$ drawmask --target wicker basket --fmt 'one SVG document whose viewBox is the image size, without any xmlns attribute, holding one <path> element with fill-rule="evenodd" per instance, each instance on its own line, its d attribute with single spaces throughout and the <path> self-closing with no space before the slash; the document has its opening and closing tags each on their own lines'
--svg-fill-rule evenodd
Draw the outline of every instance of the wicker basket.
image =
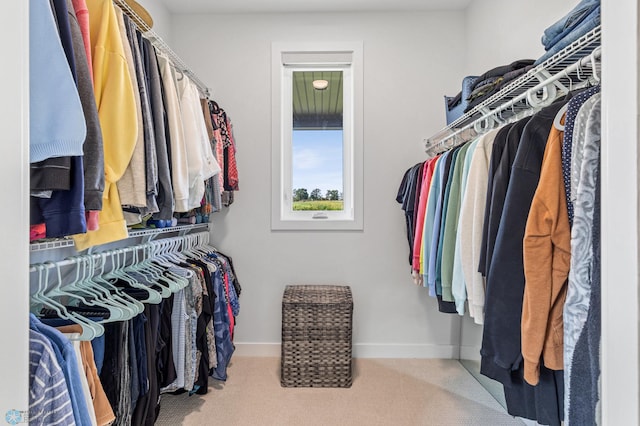
<svg viewBox="0 0 640 426">
<path fill-rule="evenodd" d="M 282 306 L 282 337 L 281 382 L 282 387 L 350 387 L 352 383 L 352 320 L 353 304 L 351 291 L 348 286 L 316 285 L 287 285 L 284 292 Z"/>
</svg>

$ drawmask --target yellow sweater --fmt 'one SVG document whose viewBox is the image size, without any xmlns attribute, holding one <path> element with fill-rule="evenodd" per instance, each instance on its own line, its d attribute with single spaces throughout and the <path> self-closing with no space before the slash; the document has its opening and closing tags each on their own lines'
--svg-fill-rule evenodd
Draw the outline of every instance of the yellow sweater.
<svg viewBox="0 0 640 426">
<path fill-rule="evenodd" d="M 522 332 L 522 352 L 524 359 L 524 378 L 530 385 L 538 384 L 541 356 L 546 367 L 552 370 L 563 370 L 563 310 L 567 289 L 567 281 L 570 264 L 571 239 L 561 162 L 562 132 L 552 127 L 544 155 L 540 179 L 532 203 L 527 222 L 524 239 L 524 256 L 525 286 L 521 326 Z"/>
<path fill-rule="evenodd" d="M 112 0 L 86 0 L 90 18 L 90 34 L 93 57 L 94 90 L 103 136 L 105 171 L 105 188 L 103 198 L 103 209 L 100 214 L 99 230 L 74 236 L 77 250 L 83 250 L 89 247 L 122 239 L 128 235 L 117 188 L 115 184 L 123 175 L 129 163 L 136 143 L 137 127 L 135 100 L 131 79 L 125 57 L 114 6 Z"/>
</svg>

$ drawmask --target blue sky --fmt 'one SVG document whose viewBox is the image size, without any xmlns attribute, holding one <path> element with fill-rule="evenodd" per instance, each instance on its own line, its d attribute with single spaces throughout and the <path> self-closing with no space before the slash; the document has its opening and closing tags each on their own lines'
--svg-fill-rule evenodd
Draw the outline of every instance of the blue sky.
<svg viewBox="0 0 640 426">
<path fill-rule="evenodd" d="M 292 142 L 293 158 L 293 174 L 292 178 L 293 188 L 306 188 L 310 194 L 313 189 L 320 188 L 324 197 L 327 190 L 336 189 L 340 192 L 343 192 L 342 173 L 342 130 L 294 130 Z"/>
</svg>

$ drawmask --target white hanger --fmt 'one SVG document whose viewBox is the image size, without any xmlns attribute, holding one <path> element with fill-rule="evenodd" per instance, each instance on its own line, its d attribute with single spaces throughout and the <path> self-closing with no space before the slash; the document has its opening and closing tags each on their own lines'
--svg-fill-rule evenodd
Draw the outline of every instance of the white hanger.
<svg viewBox="0 0 640 426">
<path fill-rule="evenodd" d="M 125 267 L 124 271 L 138 273 L 146 277 L 149 282 L 151 282 L 160 288 L 160 293 L 161 299 L 157 302 L 159 303 L 162 298 L 166 298 L 170 296 L 172 292 L 172 287 L 163 285 L 165 282 L 162 278 L 162 270 L 151 263 L 145 263 L 146 259 L 142 261 L 138 261 L 138 250 L 134 250 L 131 259 L 131 265 Z M 145 283 L 144 285 L 148 287 Z"/>
<path fill-rule="evenodd" d="M 77 261 L 76 278 L 68 287 L 72 290 L 70 291 L 83 292 L 92 296 L 96 302 L 105 304 L 109 303 L 114 304 L 115 302 L 111 299 L 110 294 L 107 290 L 98 285 L 92 278 L 95 270 L 94 263 L 89 256 L 84 255 L 72 258 Z M 82 266 L 82 277 L 80 277 L 80 269 Z M 116 304 L 116 306 L 122 310 L 122 306 Z M 115 312 L 115 316 L 119 313 Z"/>
<path fill-rule="evenodd" d="M 83 275 L 82 280 L 78 280 L 81 261 L 85 270 L 87 269 L 87 262 L 91 260 L 85 256 L 82 258 L 78 257 L 74 259 L 76 262 L 76 279 L 66 285 L 62 285 L 63 281 L 61 275 L 60 264 L 55 264 L 58 279 L 56 285 L 48 294 L 56 296 L 67 296 L 79 299 L 87 306 L 98 306 L 109 310 L 109 319 L 105 318 L 103 322 L 108 322 L 126 319 L 126 313 L 124 308 L 116 303 L 112 298 L 107 298 L 104 293 L 100 292 L 98 285 L 87 285 L 94 270 L 92 266 L 88 276 L 89 280 Z M 90 295 L 89 300 L 82 296 L 84 293 Z M 80 285 L 81 281 L 85 285 Z"/>
<path fill-rule="evenodd" d="M 564 117 L 567 110 L 568 110 L 569 105 L 568 101 L 565 105 L 563 105 L 556 115 L 553 122 L 553 126 L 557 129 L 561 131 L 565 131 L 565 126 L 561 122 Z"/>
<path fill-rule="evenodd" d="M 44 293 L 48 284 L 48 268 L 42 264 L 34 265 L 39 272 L 38 285 L 38 289 L 32 298 L 54 310 L 60 318 L 66 319 L 80 325 L 83 330 L 79 338 L 81 340 L 90 340 L 103 334 L 105 330 L 103 326 L 90 320 L 75 312 L 69 312 L 64 305 L 53 299 L 46 296 Z"/>
<path fill-rule="evenodd" d="M 218 250 L 215 246 L 214 246 L 209 243 L 210 234 L 207 232 L 202 232 L 194 235 L 198 236 L 197 237 L 198 241 L 198 245 L 204 253 L 204 257 L 213 252 L 217 254 Z"/>
<path fill-rule="evenodd" d="M 82 301 L 86 306 L 97 306 L 102 307 L 108 310 L 110 314 L 110 318 L 114 318 L 113 320 L 124 318 L 124 311 L 117 307 L 116 306 L 101 302 L 99 299 L 93 298 L 86 299 L 80 292 L 76 292 L 68 291 L 67 289 L 73 286 L 62 286 L 62 278 L 60 265 L 52 262 L 45 262 L 46 268 L 56 268 L 57 274 L 57 279 L 53 287 L 49 287 L 45 294 L 48 297 L 68 297 Z"/>
<path fill-rule="evenodd" d="M 596 52 L 598 52 L 598 50 L 594 50 L 590 55 L 591 66 L 592 70 L 592 78 L 595 80 L 596 84 L 600 82 L 600 78 L 598 74 L 597 68 L 596 57 Z"/>
<path fill-rule="evenodd" d="M 173 272 L 171 269 L 177 267 L 177 264 L 184 262 L 188 260 L 185 256 L 178 256 L 179 241 L 180 237 L 177 237 L 153 242 L 152 256 L 148 261 L 157 261 L 167 267 L 163 271 L 169 276 L 161 275 L 172 287 L 174 291 L 178 291 L 189 284 L 189 280 Z"/>
<path fill-rule="evenodd" d="M 107 293 L 107 297 L 119 306 L 129 311 L 128 318 L 133 318 L 144 311 L 144 304 L 129 295 L 103 277 L 105 265 L 106 266 L 108 253 L 101 253 L 99 259 L 95 264 L 97 273 L 93 278 L 93 280 L 97 286 L 102 287 Z"/>
<path fill-rule="evenodd" d="M 145 290 L 148 294 L 148 298 L 141 302 L 157 304 L 160 303 L 163 297 L 158 291 L 150 287 L 139 282 L 134 278 L 127 274 L 125 270 L 126 252 L 121 249 L 116 249 L 112 254 L 113 270 L 104 277 L 110 277 L 119 278 L 128 283 L 132 287 L 133 287 Z M 123 260 L 119 259 L 122 254 Z"/>
<path fill-rule="evenodd" d="M 530 106 L 534 108 L 541 108 L 550 105 L 556 99 L 557 93 L 557 88 L 555 84 L 551 83 L 546 85 L 542 88 L 542 98 L 537 97 L 537 92 L 530 89 L 526 92 L 527 101 Z"/>
</svg>

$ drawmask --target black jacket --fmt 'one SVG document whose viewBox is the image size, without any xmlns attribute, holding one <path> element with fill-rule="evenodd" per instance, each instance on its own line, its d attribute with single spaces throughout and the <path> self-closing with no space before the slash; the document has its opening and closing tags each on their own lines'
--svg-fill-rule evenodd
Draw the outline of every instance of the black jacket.
<svg viewBox="0 0 640 426">
<path fill-rule="evenodd" d="M 511 381 L 510 372 L 517 369 L 522 361 L 521 348 L 521 318 L 525 279 L 523 264 L 523 239 L 530 206 L 539 180 L 543 157 L 550 130 L 557 112 L 568 100 L 564 99 L 556 102 L 534 115 L 525 126 L 513 165 L 505 199 L 504 208 L 498 230 L 486 284 L 485 315 L 481 353 L 481 373 L 509 386 Z"/>
<path fill-rule="evenodd" d="M 519 121 L 509 128 L 505 138 L 504 146 L 500 157 L 495 167 L 493 176 L 488 187 L 483 232 L 483 241 L 480 256 L 479 272 L 486 277 L 490 266 L 499 225 L 503 210 L 512 167 L 526 124 L 530 121 L 530 116 Z"/>
</svg>

